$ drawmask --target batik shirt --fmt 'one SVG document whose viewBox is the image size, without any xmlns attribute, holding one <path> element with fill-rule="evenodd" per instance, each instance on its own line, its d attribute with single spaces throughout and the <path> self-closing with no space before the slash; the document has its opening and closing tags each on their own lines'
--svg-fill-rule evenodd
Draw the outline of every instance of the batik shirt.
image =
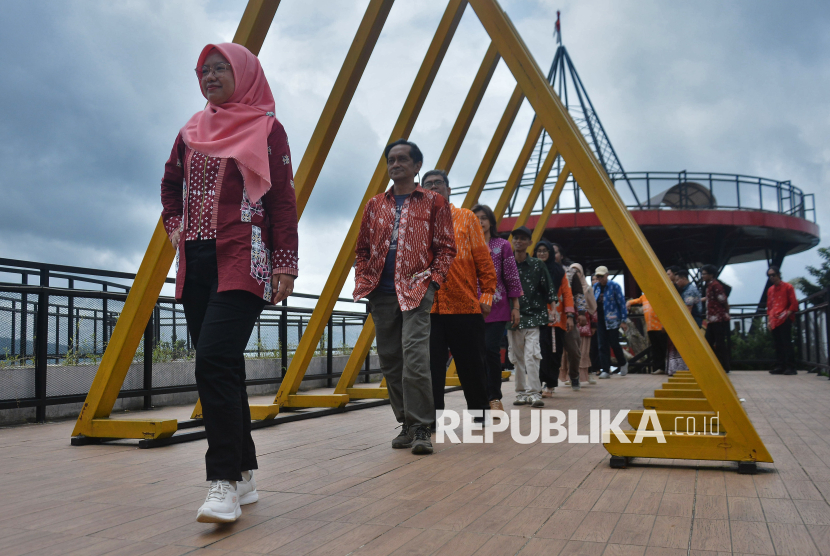
<svg viewBox="0 0 830 556">
<path fill-rule="evenodd" d="M 621 323 L 628 318 L 625 300 L 620 286 L 615 282 L 608 280 L 606 286 L 602 287 L 599 282 L 595 283 L 593 287 L 595 297 L 598 303 L 603 305 L 597 312 L 604 314 L 606 328 L 610 330 L 618 329 Z"/>
<path fill-rule="evenodd" d="M 706 289 L 706 313 L 708 322 L 730 322 L 729 308 L 726 291 L 721 283 L 715 279 L 710 282 Z"/>
<path fill-rule="evenodd" d="M 494 265 L 496 280 L 496 288 L 493 298 L 492 310 L 485 319 L 486 323 L 510 321 L 512 305 L 508 299 L 513 298 L 520 298 L 523 292 L 515 259 L 510 242 L 502 238 L 492 237 L 488 243 L 491 259 Z"/>
<path fill-rule="evenodd" d="M 445 283 L 435 294 L 431 312 L 437 314 L 481 314 L 480 304 L 492 305 L 496 284 L 495 271 L 479 220 L 472 211 L 454 206 L 450 203 L 457 252 L 451 264 Z"/>
<path fill-rule="evenodd" d="M 395 268 L 395 289 L 400 308 L 404 312 L 417 308 L 432 281 L 443 284 L 456 251 L 451 211 L 448 203 L 440 195 L 417 186 L 403 205 L 399 221 L 397 250 Z M 394 185 L 385 192 L 375 196 L 366 204 L 356 244 L 355 283 L 353 298 L 357 301 L 374 291 L 378 284 L 391 242 L 397 206 L 393 194 Z"/>
<path fill-rule="evenodd" d="M 288 140 L 283 126 L 276 119 L 267 139 L 271 188 L 255 203 L 251 202 L 245 190 L 243 177 L 234 159 L 210 157 L 188 148 L 179 132 L 167 162 L 161 184 L 162 218 L 168 236 L 181 229 L 176 259 L 176 298 L 181 299 L 187 267 L 185 241 L 215 239 L 218 265 L 218 291 L 245 290 L 271 302 L 272 295 L 271 276 L 275 274 L 298 275 L 298 247 L 296 201 Z"/>
<path fill-rule="evenodd" d="M 768 290 L 767 295 L 767 308 L 768 320 L 772 329 L 776 328 L 788 320 L 792 321 L 796 318 L 794 315 L 786 316 L 787 311 L 798 312 L 798 304 L 793 286 L 787 282 L 781 281 L 779 284 L 771 286 Z"/>
<path fill-rule="evenodd" d="M 548 324 L 548 304 L 556 305 L 558 301 L 556 293 L 557 289 L 553 284 L 548 270 L 543 262 L 535 257 L 527 256 L 523 262 L 517 262 L 517 266 L 523 294 L 520 298 L 520 321 L 519 328 L 524 329 L 536 327 Z"/>
</svg>

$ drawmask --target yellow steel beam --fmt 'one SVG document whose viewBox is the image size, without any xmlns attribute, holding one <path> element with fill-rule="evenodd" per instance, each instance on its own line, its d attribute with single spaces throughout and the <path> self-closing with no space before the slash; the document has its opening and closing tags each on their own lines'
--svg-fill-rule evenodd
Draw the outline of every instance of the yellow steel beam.
<svg viewBox="0 0 830 556">
<path fill-rule="evenodd" d="M 389 181 L 385 159 L 381 157 L 349 230 L 324 288 L 320 296 L 275 399 L 275 404 L 286 405 L 289 397 L 295 395 L 340 293 L 354 262 L 356 241 L 364 206 L 374 196 L 384 191 Z M 466 0 L 450 0 L 397 121 L 390 136 L 390 142 L 409 135 L 429 91 L 466 6 Z"/>
<path fill-rule="evenodd" d="M 521 88 L 517 86 L 512 94 L 504 113 L 488 146 L 481 163 L 466 194 L 465 198 L 461 206 L 470 209 L 475 205 L 488 179 L 521 106 L 524 97 Z"/>
<path fill-rule="evenodd" d="M 532 124 L 527 138 L 510 174 L 498 201 L 493 211 L 496 219 L 500 222 L 515 191 L 521 183 L 526 167 L 543 129 L 541 120 L 537 117 Z"/>
<path fill-rule="evenodd" d="M 359 27 L 313 133 L 294 177 L 296 198 L 298 219 L 302 214 L 348 108 L 392 6 L 394 0 L 371 0 Z"/>
<path fill-rule="evenodd" d="M 233 42 L 244 46 L 255 55 L 258 55 L 279 5 L 281 0 L 249 0 L 232 41 Z"/>
<path fill-rule="evenodd" d="M 500 58 L 495 46 L 491 43 L 486 52 L 482 62 L 443 149 L 436 163 L 435 168 L 449 172 L 460 149 L 490 81 L 497 67 Z"/>
<path fill-rule="evenodd" d="M 556 183 L 534 228 L 532 236 L 531 244 L 528 248 L 529 253 L 531 253 L 532 246 L 537 244 L 543 236 L 548 221 L 563 190 L 570 173 L 567 163 L 565 163 L 561 170 Z"/>
<path fill-rule="evenodd" d="M 89 433 L 83 436 L 99 438 L 150 439 L 160 439 L 172 436 L 177 430 L 177 419 L 172 419 L 156 421 L 146 420 L 127 420 L 103 418 L 101 419 L 93 419 L 90 424 Z"/>
<path fill-rule="evenodd" d="M 546 183 L 553 166 L 558 155 L 558 151 L 554 144 L 547 155 L 536 177 L 523 207 L 514 225 L 514 229 L 526 224 L 537 201 Z"/>
<path fill-rule="evenodd" d="M 334 390 L 334 394 L 341 394 L 348 393 L 349 389 L 353 388 L 359 373 L 370 350 L 375 336 L 375 329 L 372 317 L 369 315 L 361 331 L 342 373 Z"/>
<path fill-rule="evenodd" d="M 72 436 L 95 436 L 100 427 L 93 428 L 91 420 L 109 417 L 138 346 L 143 337 L 146 326 L 174 258 L 175 254 L 160 217 L 151 240 L 112 334 L 76 423 Z"/>
<path fill-rule="evenodd" d="M 615 455 L 682 458 L 706 459 L 772 461 L 771 457 L 735 394 L 713 352 L 700 334 L 684 303 L 666 276 L 661 264 L 617 193 L 605 171 L 565 107 L 552 90 L 542 72 L 506 15 L 495 0 L 470 0 L 471 5 L 536 112 L 537 117 L 556 145 L 631 273 L 646 294 L 708 401 L 720 415 L 725 428 L 729 431 L 729 445 L 722 449 L 706 440 L 696 444 L 701 448 L 693 453 L 674 449 L 688 444 L 681 438 L 673 437 L 668 445 L 671 449 L 649 442 L 642 444 L 607 444 L 606 448 Z"/>
<path fill-rule="evenodd" d="M 125 425 L 114 425 L 116 429 L 110 430 L 102 423 L 110 414 L 158 297 L 175 256 L 175 250 L 170 243 L 160 217 L 151 240 L 116 325 L 78 418 L 72 436 L 80 435 L 102 437 L 114 437 L 111 432 L 124 429 Z M 233 41 L 246 46 L 254 55 L 258 54 L 279 4 L 279 0 L 249 0 Z M 169 428 L 168 423 L 164 429 L 165 435 Z"/>
<path fill-rule="evenodd" d="M 675 411 L 709 411 L 713 410 L 711 404 L 704 398 L 659 398 L 653 397 L 651 398 L 644 398 L 643 403 L 644 408 L 649 409 Z"/>
</svg>

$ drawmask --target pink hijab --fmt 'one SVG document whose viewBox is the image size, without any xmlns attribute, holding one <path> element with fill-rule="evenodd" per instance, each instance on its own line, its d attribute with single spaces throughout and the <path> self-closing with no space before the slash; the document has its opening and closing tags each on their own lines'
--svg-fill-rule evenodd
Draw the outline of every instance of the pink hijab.
<svg viewBox="0 0 830 556">
<path fill-rule="evenodd" d="M 246 191 L 252 202 L 257 201 L 271 188 L 267 139 L 276 120 L 274 116 L 275 104 L 269 85 L 257 57 L 242 45 L 231 43 L 205 45 L 198 59 L 197 67 L 201 67 L 211 50 L 215 49 L 225 57 L 231 65 L 235 82 L 235 91 L 228 101 L 220 105 L 208 104 L 203 110 L 193 115 L 181 131 L 185 144 L 193 150 L 216 158 L 233 158 L 237 163 L 243 177 Z"/>
</svg>

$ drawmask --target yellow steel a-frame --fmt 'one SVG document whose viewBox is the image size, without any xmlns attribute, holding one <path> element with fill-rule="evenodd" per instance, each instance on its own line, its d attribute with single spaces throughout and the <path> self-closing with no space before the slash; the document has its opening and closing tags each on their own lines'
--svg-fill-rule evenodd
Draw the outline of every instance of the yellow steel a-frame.
<svg viewBox="0 0 830 556">
<path fill-rule="evenodd" d="M 771 462 L 771 457 L 741 405 L 730 382 L 662 269 L 660 264 L 596 157 L 496 0 L 468 0 L 492 41 L 436 167 L 450 168 L 500 57 L 504 60 L 518 84 L 499 123 L 463 205 L 470 207 L 484 186 L 525 97 L 537 115 L 494 212 L 500 219 L 519 181 L 543 128 L 555 145 L 544 163 L 549 169 L 558 153 L 566 163 L 533 234 L 538 239 L 569 175 L 577 181 L 633 275 L 643 289 L 691 371 L 670 381 L 654 398 L 676 403 L 651 403 L 664 429 L 678 417 L 697 422 L 716 412 L 723 430 L 717 435 L 689 435 L 666 431 L 664 444 L 652 437 L 634 444 L 634 432 L 611 436 L 605 446 L 613 456 Z M 163 228 L 159 222 L 76 426 L 73 435 L 125 438 L 160 438 L 175 433 L 176 421 L 111 421 L 108 417 L 174 255 Z M 382 387 L 368 391 L 353 388 L 357 373 L 368 352 L 375 330 L 369 318 L 333 394 L 297 395 L 299 385 L 351 268 L 360 218 L 359 211 L 351 226 L 273 405 L 252 407 L 254 419 L 272 418 L 281 407 L 340 407 L 354 397 L 386 397 Z M 393 1 L 372 0 L 296 175 L 298 207 L 301 214 Z M 408 137 L 411 131 L 468 2 L 464 0 L 450 0 L 390 137 Z M 278 5 L 278 0 L 250 0 L 235 40 L 257 52 Z M 379 160 L 360 207 L 388 184 L 384 159 Z M 545 181 L 535 183 L 520 218 L 526 219 Z M 631 423 L 637 427 L 643 414 L 632 412 Z"/>
</svg>

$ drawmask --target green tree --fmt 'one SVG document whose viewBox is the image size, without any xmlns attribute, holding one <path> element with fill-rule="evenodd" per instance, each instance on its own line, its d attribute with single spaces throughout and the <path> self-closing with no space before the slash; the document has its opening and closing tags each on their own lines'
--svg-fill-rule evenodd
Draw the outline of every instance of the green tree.
<svg viewBox="0 0 830 556">
<path fill-rule="evenodd" d="M 808 296 L 823 291 L 830 288 L 830 247 L 823 247 L 818 249 L 819 256 L 823 261 L 819 268 L 811 266 L 806 267 L 808 272 L 817 283 L 814 283 L 804 277 L 797 277 L 790 282 L 805 295 Z"/>
</svg>

